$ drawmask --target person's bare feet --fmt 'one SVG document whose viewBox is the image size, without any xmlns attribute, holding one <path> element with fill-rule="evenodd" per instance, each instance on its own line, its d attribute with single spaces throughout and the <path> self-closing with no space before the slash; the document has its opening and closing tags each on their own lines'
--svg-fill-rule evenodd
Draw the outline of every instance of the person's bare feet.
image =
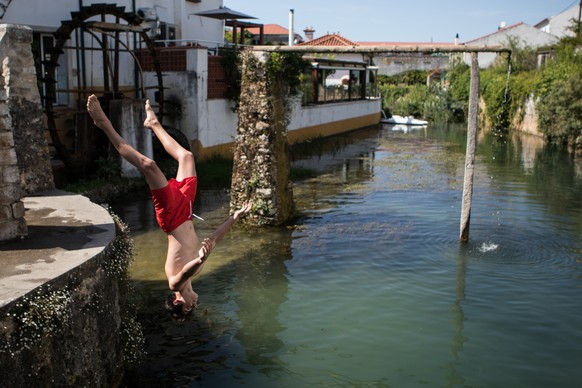
<svg viewBox="0 0 582 388">
<path fill-rule="evenodd" d="M 153 129 L 153 127 L 160 124 L 156 115 L 153 109 L 150 104 L 149 99 L 145 101 L 145 104 L 146 118 L 144 122 L 144 127 Z"/>
<path fill-rule="evenodd" d="M 97 97 L 93 94 L 88 97 L 87 103 L 87 110 L 89 114 L 93 120 L 96 126 L 103 129 L 110 122 L 103 110 Z"/>
</svg>

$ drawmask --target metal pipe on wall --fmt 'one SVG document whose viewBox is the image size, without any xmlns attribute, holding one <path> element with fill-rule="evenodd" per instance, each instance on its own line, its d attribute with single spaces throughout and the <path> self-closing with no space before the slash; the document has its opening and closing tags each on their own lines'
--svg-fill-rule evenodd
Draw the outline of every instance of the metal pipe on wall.
<svg viewBox="0 0 582 388">
<path fill-rule="evenodd" d="M 294 9 L 290 9 L 289 16 L 289 31 L 288 44 L 289 46 L 293 46 L 294 44 Z"/>
</svg>

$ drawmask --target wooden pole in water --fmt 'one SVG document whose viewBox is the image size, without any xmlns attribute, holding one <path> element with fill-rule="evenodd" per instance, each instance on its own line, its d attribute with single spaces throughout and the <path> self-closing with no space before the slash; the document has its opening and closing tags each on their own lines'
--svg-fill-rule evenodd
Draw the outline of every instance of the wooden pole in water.
<svg viewBox="0 0 582 388">
<path fill-rule="evenodd" d="M 478 56 L 477 52 L 471 52 L 471 67 L 470 90 L 469 102 L 468 127 L 466 153 L 464 177 L 460 231 L 460 242 L 467 242 L 469 238 L 469 231 L 473 189 L 474 171 L 477 125 L 478 117 L 479 89 L 479 71 Z"/>
</svg>

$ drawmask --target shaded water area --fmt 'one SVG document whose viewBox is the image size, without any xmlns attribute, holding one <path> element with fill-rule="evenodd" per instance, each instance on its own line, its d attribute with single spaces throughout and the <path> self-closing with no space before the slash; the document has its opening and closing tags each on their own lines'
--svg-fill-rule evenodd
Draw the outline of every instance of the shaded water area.
<svg viewBox="0 0 582 388">
<path fill-rule="evenodd" d="M 579 386 L 582 379 L 582 162 L 562 152 L 545 147 L 535 138 L 505 138 L 479 132 L 469 244 L 458 242 L 466 133 L 464 127 L 432 126 L 425 130 L 399 131 L 387 126 L 363 130 L 309 145 L 311 155 L 297 157 L 294 164 L 321 170 L 321 176 L 295 185 L 295 197 L 302 216 L 294 227 L 255 231 L 233 230 L 215 250 L 205 268 L 193 283 L 201 302 L 192 319 L 183 325 L 175 325 L 161 307 L 168 288 L 162 271 L 166 245 L 165 235 L 156 226 L 149 198 L 115 208 L 132 229 L 138 252 L 132 271 L 139 317 L 145 325 L 148 357 L 138 373 L 140 386 L 229 386 L 274 387 L 329 386 L 413 387 L 417 386 L 518 387 Z M 227 217 L 228 197 L 222 192 L 200 192 L 195 212 L 206 220 L 195 223 L 201 237 L 207 235 Z"/>
</svg>

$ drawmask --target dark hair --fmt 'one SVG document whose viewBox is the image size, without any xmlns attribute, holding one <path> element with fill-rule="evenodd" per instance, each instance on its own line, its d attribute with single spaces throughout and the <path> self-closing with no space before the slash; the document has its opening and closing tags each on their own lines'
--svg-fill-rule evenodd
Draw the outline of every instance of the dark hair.
<svg viewBox="0 0 582 388">
<path fill-rule="evenodd" d="M 165 303 L 165 308 L 170 314 L 173 319 L 178 322 L 182 322 L 186 320 L 187 316 L 191 314 L 192 310 L 185 313 L 183 311 L 183 305 L 179 304 L 177 305 L 173 303 L 176 298 L 176 294 L 173 292 L 167 296 Z"/>
</svg>

